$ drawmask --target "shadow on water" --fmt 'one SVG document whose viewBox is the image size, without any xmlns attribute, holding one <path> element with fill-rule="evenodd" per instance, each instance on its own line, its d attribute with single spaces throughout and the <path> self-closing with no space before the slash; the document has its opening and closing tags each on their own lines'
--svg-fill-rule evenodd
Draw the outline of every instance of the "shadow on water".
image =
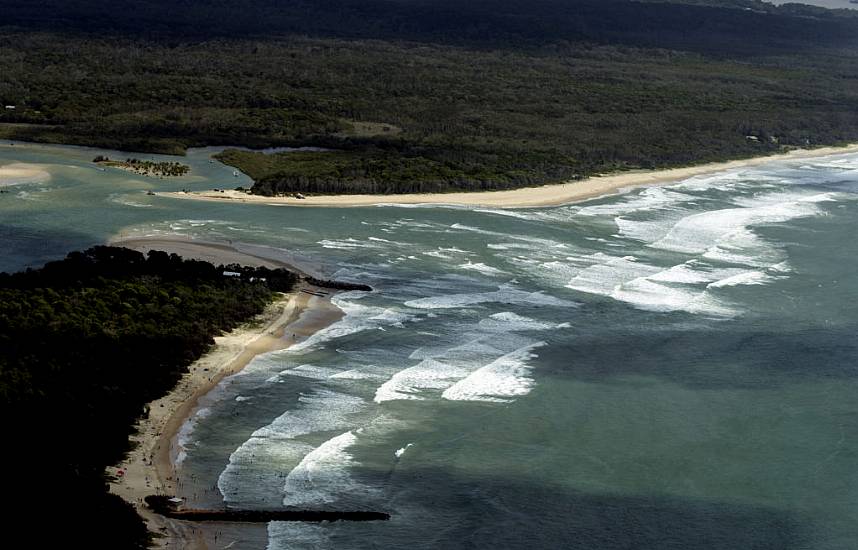
<svg viewBox="0 0 858 550">
<path fill-rule="evenodd" d="M 8 224 L 0 224 L 0 271 L 14 272 L 30 268 L 37 268 L 49 261 L 62 259 L 71 251 L 84 249 L 102 242 L 101 238 L 72 230 L 40 229 Z"/>
<path fill-rule="evenodd" d="M 587 381 L 605 382 L 609 378 L 640 375 L 658 377 L 690 388 L 701 389 L 750 389 L 767 388 L 806 379 L 858 377 L 858 341 L 853 337 L 858 327 L 853 326 L 813 327 L 791 330 L 774 327 L 770 330 L 752 330 L 747 327 L 713 330 L 675 331 L 668 330 L 648 331 L 620 329 L 607 334 L 603 332 L 578 337 L 570 343 L 562 343 L 540 351 L 544 372 Z"/>
<path fill-rule="evenodd" d="M 786 550 L 806 547 L 810 534 L 799 517 L 781 510 L 737 504 L 664 496 L 597 495 L 556 487 L 511 483 L 497 479 L 464 480 L 437 470 L 418 470 L 396 476 L 396 485 L 410 488 L 392 502 L 393 521 L 382 529 L 394 528 L 397 501 L 410 508 L 413 502 L 432 510 L 433 522 L 416 527 L 408 520 L 409 528 L 425 532 L 416 534 L 422 542 L 412 547 L 465 548 L 554 548 L 614 550 L 648 549 L 659 550 Z"/>
</svg>

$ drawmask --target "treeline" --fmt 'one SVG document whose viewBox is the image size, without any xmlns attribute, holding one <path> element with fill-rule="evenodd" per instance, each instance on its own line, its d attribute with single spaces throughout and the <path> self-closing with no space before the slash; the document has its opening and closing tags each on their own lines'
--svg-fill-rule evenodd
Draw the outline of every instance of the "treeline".
<svg viewBox="0 0 858 550">
<path fill-rule="evenodd" d="M 294 0 L 285 4 L 280 0 L 245 0 L 239 3 L 229 0 L 185 1 L 159 0 L 4 0 L 4 24 L 21 28 L 97 34 L 116 33 L 172 43 L 223 38 L 306 36 L 329 39 L 407 41 L 484 48 L 522 49 L 558 42 L 584 42 L 691 51 L 712 55 L 771 55 L 856 45 L 856 19 L 810 6 L 789 5 L 778 7 L 758 1 L 693 0 L 662 2 L 618 0 L 484 0 Z"/>
<path fill-rule="evenodd" d="M 546 155 L 544 159 L 533 153 L 510 154 L 503 157 L 497 154 L 488 155 L 473 151 L 458 151 L 453 155 L 442 149 L 415 151 L 409 148 L 399 149 L 391 147 L 385 150 L 339 151 L 281 153 L 272 155 L 230 149 L 216 157 L 224 163 L 237 167 L 255 180 L 250 192 L 257 195 L 274 196 L 298 193 L 319 194 L 350 194 L 361 193 L 384 194 L 409 193 L 433 193 L 460 190 L 487 190 L 508 189 L 552 181 L 568 180 L 580 177 L 576 170 L 585 169 L 581 164 L 571 159 L 562 159 L 557 155 Z"/>
<path fill-rule="evenodd" d="M 289 290 L 297 277 L 288 271 L 213 265 L 155 251 L 145 255 L 124 248 L 96 247 L 34 270 L 0 276 L 0 414 L 4 420 L 4 451 L 1 464 L 8 480 L 4 484 L 8 507 L 14 509 L 6 519 L 11 532 L 42 521 L 46 530 L 22 533 L 44 546 L 65 547 L 81 544 L 107 548 L 144 548 L 150 536 L 132 508 L 106 491 L 105 467 L 118 462 L 129 449 L 128 438 L 146 403 L 167 393 L 195 359 L 211 348 L 214 337 L 260 314 L 276 290 Z M 224 277 L 225 269 L 241 273 L 241 277 Z"/>
<path fill-rule="evenodd" d="M 257 188 L 261 193 L 404 192 L 505 188 L 555 182 L 613 170 L 666 167 L 752 156 L 777 151 L 783 146 L 809 146 L 858 141 L 858 87 L 843 84 L 858 79 L 858 56 L 846 53 L 838 56 L 804 55 L 736 61 L 705 58 L 691 54 L 619 47 L 568 44 L 538 53 L 389 43 L 299 39 L 290 40 L 219 41 L 169 46 L 162 43 L 13 33 L 0 35 L 0 101 L 17 104 L 17 109 L 0 111 L 0 137 L 176 153 L 192 145 L 316 146 L 348 153 L 339 157 L 310 154 L 300 163 L 258 161 L 265 175 L 245 165 L 248 155 L 235 165 L 256 179 L 273 176 Z M 402 132 L 371 135 L 355 131 L 362 121 L 390 124 Z M 84 69 L 79 59 L 93 60 Z"/>
<path fill-rule="evenodd" d="M 97 164 L 105 164 L 109 166 L 116 166 L 131 170 L 144 175 L 148 175 L 174 177 L 185 175 L 190 172 L 190 167 L 178 162 L 169 162 L 165 161 L 159 162 L 145 160 L 141 160 L 136 158 L 127 158 L 123 161 L 115 161 L 105 156 L 99 155 L 92 160 Z"/>
<path fill-rule="evenodd" d="M 557 182 L 609 171 L 671 167 L 760 155 L 784 149 L 858 141 L 858 73 L 858 32 L 841 32 L 858 24 L 858 19 L 797 6 L 777 7 L 748 0 L 708 0 L 680 3 L 479 0 L 474 2 L 313 0 L 290 3 L 254 0 L 233 19 L 219 19 L 237 4 L 225 2 L 206 3 L 204 15 L 198 2 L 181 2 L 169 11 L 157 12 L 158 1 L 141 2 L 123 24 L 152 28 L 143 22 L 160 17 L 179 28 L 189 12 L 200 16 L 200 35 L 182 39 L 177 31 L 101 36 L 112 29 L 116 8 L 94 9 L 73 0 L 39 12 L 80 32 L 61 34 L 31 32 L 41 18 L 26 19 L 33 6 L 13 3 L 4 13 L 0 35 L 0 103 L 17 107 L 0 110 L 0 138 L 68 143 L 118 149 L 181 154 L 190 145 L 240 145 L 254 148 L 312 146 L 335 150 L 335 154 L 224 155 L 224 159 L 256 179 L 255 193 L 386 193 L 500 189 Z M 292 35 L 282 18 L 308 24 L 300 36 Z M 97 32 L 86 31 L 96 21 L 106 22 Z M 204 30 L 216 20 L 224 32 Z"/>
</svg>

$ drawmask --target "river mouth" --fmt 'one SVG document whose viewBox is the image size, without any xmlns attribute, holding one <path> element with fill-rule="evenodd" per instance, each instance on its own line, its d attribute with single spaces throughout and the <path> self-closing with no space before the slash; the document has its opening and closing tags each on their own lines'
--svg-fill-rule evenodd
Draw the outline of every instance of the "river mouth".
<svg viewBox="0 0 858 550">
<path fill-rule="evenodd" d="M 189 154 L 190 176 L 171 182 L 97 171 L 90 163 L 95 150 L 18 146 L 0 149 L 0 160 L 46 165 L 51 180 L 20 185 L 0 197 L 0 226 L 4 227 L 2 269 L 19 269 L 113 237 L 190 238 L 300 261 L 320 277 L 370 284 L 372 292 L 343 292 L 334 298 L 345 316 L 295 348 L 262 355 L 210 394 L 206 414 L 196 425 L 179 472 L 188 482 L 178 494 L 191 508 L 376 510 L 391 514 L 386 522 L 282 523 L 229 527 L 227 540 L 254 540 L 246 547 L 361 547 L 365 543 L 422 548 L 559 546 L 570 540 L 583 547 L 620 548 L 631 540 L 640 548 L 832 548 L 839 541 L 858 541 L 849 492 L 854 477 L 852 419 L 856 413 L 855 283 L 858 156 L 848 155 L 784 162 L 706 176 L 567 206 L 529 209 L 421 207 L 292 208 L 167 200 L 144 191 L 221 187 L 233 181 L 232 170 Z"/>
</svg>

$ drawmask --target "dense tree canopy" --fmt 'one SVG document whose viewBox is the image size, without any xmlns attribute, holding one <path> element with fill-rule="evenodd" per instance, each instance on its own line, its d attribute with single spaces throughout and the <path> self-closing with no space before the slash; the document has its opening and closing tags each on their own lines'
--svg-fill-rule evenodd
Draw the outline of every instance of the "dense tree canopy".
<svg viewBox="0 0 858 550">
<path fill-rule="evenodd" d="M 212 345 L 214 337 L 255 316 L 272 299 L 275 290 L 287 291 L 297 279 L 290 271 L 213 265 L 155 251 L 146 255 L 123 248 L 96 247 L 38 269 L 14 274 L 0 273 L 0 417 L 4 419 L 6 446 L 2 461 L 4 472 L 15 472 L 5 491 L 31 519 L 46 506 L 61 506 L 44 521 L 79 538 L 97 524 L 101 548 L 135 548 L 144 546 L 149 538 L 138 516 L 118 498 L 106 494 L 104 468 L 119 461 L 128 449 L 128 437 L 145 404 L 171 390 L 188 366 Z M 224 269 L 244 274 L 241 278 L 223 276 Z M 62 530 L 48 534 L 62 537 Z"/>
<path fill-rule="evenodd" d="M 325 0 L 213 2 L 30 0 L 5 2 L 0 27 L 0 103 L 16 108 L 0 110 L 0 137 L 178 154 L 195 145 L 313 146 L 335 150 L 264 158 L 232 153 L 223 157 L 258 180 L 254 192 L 269 194 L 296 192 L 395 192 L 496 189 L 555 182 L 613 170 L 667 167 L 765 154 L 789 147 L 858 142 L 858 18 L 796 5 L 777 7 L 753 0 L 700 0 L 636 2 L 624 0 L 478 0 Z"/>
</svg>

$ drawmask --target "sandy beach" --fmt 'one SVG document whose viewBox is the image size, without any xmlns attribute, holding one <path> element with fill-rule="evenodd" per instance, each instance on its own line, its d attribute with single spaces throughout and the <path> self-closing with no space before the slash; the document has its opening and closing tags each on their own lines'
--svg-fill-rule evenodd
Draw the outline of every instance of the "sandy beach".
<svg viewBox="0 0 858 550">
<path fill-rule="evenodd" d="M 269 258 L 239 250 L 229 244 L 197 240 L 178 235 L 174 235 L 154 237 L 127 237 L 123 235 L 119 235 L 110 240 L 109 244 L 113 246 L 120 246 L 145 253 L 154 249 L 177 254 L 185 258 L 191 258 L 209 262 L 215 265 L 236 263 L 244 265 L 261 266 L 272 268 L 286 268 L 306 276 L 309 271 L 290 258 L 289 261 Z"/>
<path fill-rule="evenodd" d="M 179 450 L 177 436 L 182 426 L 195 411 L 199 401 L 223 379 L 240 371 L 257 355 L 286 348 L 339 320 L 343 313 L 330 302 L 329 296 L 317 296 L 328 291 L 301 283 L 293 292 L 278 299 L 253 321 L 218 338 L 212 350 L 190 366 L 189 371 L 169 394 L 149 404 L 149 415 L 138 423 L 138 433 L 132 437 L 135 447 L 124 461 L 108 469 L 110 475 L 124 472 L 110 486 L 110 490 L 135 506 L 151 531 L 164 535 L 156 540 L 156 548 L 208 548 L 211 537 L 207 530 L 191 523 L 168 519 L 153 513 L 142 502 L 150 494 L 176 494 L 175 460 Z M 283 263 L 246 254 L 226 245 L 196 242 L 180 238 L 169 238 L 114 241 L 110 244 L 144 251 L 156 249 L 217 263 L 241 263 L 245 265 L 265 265 L 269 267 L 286 267 Z"/>
<path fill-rule="evenodd" d="M 41 183 L 50 179 L 50 174 L 43 166 L 31 164 L 19 163 L 13 163 L 4 166 L 0 166 L 0 188 L 8 186 L 30 183 Z"/>
<path fill-rule="evenodd" d="M 440 204 L 502 208 L 515 208 L 553 206 L 571 203 L 615 193 L 628 188 L 669 184 L 697 176 L 703 176 L 728 170 L 757 166 L 776 161 L 815 158 L 837 154 L 858 153 L 858 143 L 842 147 L 830 147 L 811 149 L 798 149 L 781 154 L 673 169 L 645 171 L 633 171 L 590 178 L 578 181 L 504 191 L 443 193 L 435 194 L 367 195 L 333 195 L 313 196 L 300 199 L 289 197 L 269 197 L 250 195 L 239 191 L 161 192 L 160 196 L 194 200 L 225 201 L 237 203 L 298 206 L 347 207 L 372 206 L 382 204 Z"/>
</svg>

